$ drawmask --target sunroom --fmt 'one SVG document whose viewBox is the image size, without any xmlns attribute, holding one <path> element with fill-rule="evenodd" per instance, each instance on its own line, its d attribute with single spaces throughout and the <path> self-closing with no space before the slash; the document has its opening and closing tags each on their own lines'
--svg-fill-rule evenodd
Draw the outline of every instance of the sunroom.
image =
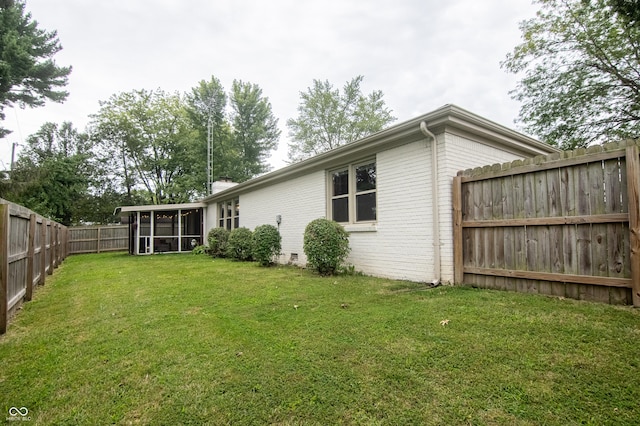
<svg viewBox="0 0 640 426">
<path fill-rule="evenodd" d="M 204 221 L 206 205 L 202 203 L 184 203 L 186 204 L 126 206 L 118 207 L 121 218 L 121 223 L 129 225 L 129 253 L 141 255 L 159 253 L 173 253 L 190 252 L 195 247 L 204 243 Z"/>
</svg>

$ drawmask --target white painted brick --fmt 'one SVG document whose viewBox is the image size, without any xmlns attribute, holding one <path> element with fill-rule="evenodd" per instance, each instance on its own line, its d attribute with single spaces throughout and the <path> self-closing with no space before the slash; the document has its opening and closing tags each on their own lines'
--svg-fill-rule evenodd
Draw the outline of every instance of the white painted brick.
<svg viewBox="0 0 640 426">
<path fill-rule="evenodd" d="M 351 252 L 348 261 L 358 270 L 371 275 L 399 279 L 428 282 L 434 278 L 434 249 L 432 215 L 433 191 L 431 179 L 432 167 L 430 143 L 426 139 L 377 153 L 377 222 L 374 231 L 350 233 Z M 288 262 L 292 253 L 298 253 L 300 265 L 306 263 L 303 247 L 304 228 L 312 220 L 326 215 L 327 192 L 326 185 L 326 171 L 317 171 L 307 175 L 248 192 L 240 195 L 240 225 L 252 229 L 261 224 L 276 224 L 276 215 L 281 215 L 282 253 L 280 262 Z M 440 228 L 441 278 L 444 282 L 453 280 L 452 209 L 452 180 L 458 170 L 518 159 L 514 154 L 452 134 L 438 134 L 438 199 Z M 216 226 L 216 206 L 211 204 L 206 215 L 208 228 Z M 358 229 L 350 225 L 348 229 Z"/>
</svg>

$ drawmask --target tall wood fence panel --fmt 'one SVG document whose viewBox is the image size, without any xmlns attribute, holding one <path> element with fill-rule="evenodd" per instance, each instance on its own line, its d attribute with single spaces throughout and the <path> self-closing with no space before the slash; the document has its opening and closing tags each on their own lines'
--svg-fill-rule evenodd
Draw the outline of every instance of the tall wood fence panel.
<svg viewBox="0 0 640 426">
<path fill-rule="evenodd" d="M 611 144 L 460 172 L 454 179 L 453 191 L 454 237 L 454 273 L 456 282 L 486 288 L 546 294 L 570 298 L 640 306 L 640 160 L 637 140 L 619 144 Z"/>
<path fill-rule="evenodd" d="M 68 246 L 69 254 L 90 253 L 97 253 L 111 251 L 125 251 L 129 249 L 129 230 L 128 225 L 106 225 L 104 226 L 88 226 L 72 227 L 68 228 Z"/>
<path fill-rule="evenodd" d="M 44 285 L 46 274 L 52 274 L 54 269 L 67 257 L 66 245 L 67 235 L 67 228 L 59 223 L 48 220 L 25 208 L 16 204 L 0 199 L 0 334 L 5 333 L 10 315 L 19 307 L 22 302 L 31 300 L 34 287 L 38 285 Z"/>
</svg>

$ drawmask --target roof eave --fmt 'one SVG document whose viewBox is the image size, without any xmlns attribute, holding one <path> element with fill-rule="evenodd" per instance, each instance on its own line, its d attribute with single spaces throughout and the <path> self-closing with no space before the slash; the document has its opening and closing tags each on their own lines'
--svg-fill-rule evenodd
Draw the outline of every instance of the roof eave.
<svg viewBox="0 0 640 426">
<path fill-rule="evenodd" d="M 204 198 L 201 202 L 210 203 L 231 197 L 248 190 L 260 187 L 302 174 L 336 165 L 344 159 L 372 154 L 378 151 L 383 147 L 387 149 L 397 145 L 424 138 L 420 130 L 420 123 L 424 121 L 434 134 L 443 133 L 448 126 L 462 129 L 504 146 L 532 155 L 547 154 L 561 151 L 556 148 L 527 136 L 452 104 L 448 104 L 433 111 L 375 133 L 357 141 L 342 146 L 239 184 L 235 186 Z"/>
</svg>

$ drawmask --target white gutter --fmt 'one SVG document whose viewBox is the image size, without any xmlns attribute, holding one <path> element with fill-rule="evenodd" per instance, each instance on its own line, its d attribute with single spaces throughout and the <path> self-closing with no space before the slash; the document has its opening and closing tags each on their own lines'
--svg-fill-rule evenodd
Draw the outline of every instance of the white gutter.
<svg viewBox="0 0 640 426">
<path fill-rule="evenodd" d="M 441 258 L 440 235 L 439 205 L 438 178 L 439 173 L 438 162 L 437 142 L 434 134 L 428 130 L 427 125 L 425 121 L 420 121 L 420 130 L 427 137 L 432 139 L 431 145 L 432 167 L 432 212 L 434 259 L 434 278 L 430 285 L 435 286 L 440 285 L 441 275 Z"/>
</svg>

